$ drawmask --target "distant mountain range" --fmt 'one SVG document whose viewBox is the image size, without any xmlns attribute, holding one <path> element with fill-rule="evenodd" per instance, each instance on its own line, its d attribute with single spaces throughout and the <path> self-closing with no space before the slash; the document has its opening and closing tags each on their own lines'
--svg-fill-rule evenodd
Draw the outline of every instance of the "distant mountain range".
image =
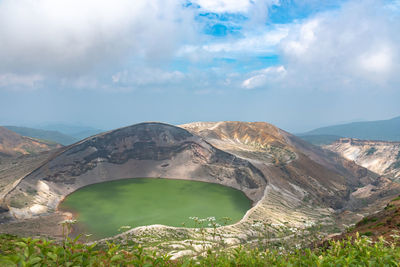
<svg viewBox="0 0 400 267">
<path fill-rule="evenodd" d="M 256 203 L 263 198 L 268 186 L 268 196 L 275 190 L 291 196 L 285 201 L 303 201 L 306 195 L 313 205 L 322 205 L 335 209 L 360 206 L 350 195 L 356 188 L 366 186 L 377 179 L 375 174 L 344 159 L 331 152 L 315 147 L 272 125 L 264 122 L 199 122 L 183 125 L 179 127 L 162 123 L 142 123 L 110 131 L 64 148 L 57 154 L 51 157 L 48 162 L 26 177 L 10 197 L 10 204 L 24 196 L 25 188 L 35 188 L 39 181 L 55 186 L 47 189 L 48 198 L 40 198 L 32 197 L 31 202 L 26 201 L 16 208 L 29 209 L 27 216 L 32 213 L 27 206 L 37 204 L 44 208 L 39 212 L 52 209 L 60 198 L 85 185 L 130 177 L 160 177 L 182 179 L 191 179 L 222 184 L 241 190 Z M 379 191 L 368 194 L 368 201 L 375 201 Z M 283 201 L 284 196 L 279 195 L 279 202 Z M 295 212 L 299 212 L 298 205 Z"/>
<path fill-rule="evenodd" d="M 3 126 L 6 128 L 21 135 L 47 141 L 50 142 L 58 143 L 64 145 L 68 145 L 74 143 L 78 141 L 78 139 L 68 135 L 61 133 L 57 131 L 53 131 L 31 128 L 26 127 L 10 126 Z"/>
<path fill-rule="evenodd" d="M 104 130 L 86 126 L 77 125 L 63 124 L 59 123 L 57 124 L 48 124 L 37 127 L 35 127 L 43 130 L 56 131 L 57 131 L 63 134 L 70 136 L 74 138 L 78 141 L 88 137 L 91 136 L 95 135 L 104 131 Z"/>
<path fill-rule="evenodd" d="M 25 136 L 38 139 L 61 144 L 64 145 L 69 145 L 88 137 L 102 132 L 102 130 L 89 127 L 74 126 L 59 124 L 53 124 L 41 127 L 40 129 L 36 128 L 25 127 L 15 126 L 3 126 L 6 128 L 23 136 Z"/>
<path fill-rule="evenodd" d="M 37 234 L 57 235 L 56 231 L 49 228 L 49 216 L 54 216 L 51 223 L 57 224 L 65 219 L 65 215 L 58 213 L 57 206 L 67 195 L 84 186 L 101 182 L 137 177 L 181 179 L 215 183 L 241 190 L 255 204 L 239 223 L 230 226 L 234 233 L 243 233 L 243 240 L 254 240 L 254 230 L 248 226 L 255 222 L 263 222 L 263 231 L 276 231 L 274 225 L 297 225 L 320 222 L 321 216 L 327 223 L 340 227 L 359 220 L 359 214 L 374 212 L 384 202 L 400 193 L 400 185 L 330 151 L 310 144 L 270 124 L 262 122 L 221 121 L 223 122 L 196 122 L 178 126 L 153 122 L 141 123 L 106 132 L 49 152 L 47 158 L 34 158 L 28 163 L 17 158 L 1 163 L 0 167 L 10 171 L 0 173 L 0 182 L 7 181 L 11 186 L 0 192 L 5 197 L 0 197 L 0 220 L 11 218 L 23 223 L 10 230 L 11 224 L 0 224 L 0 230 L 5 229 L 10 233 L 19 233 L 32 230 Z M 4 143 L 9 148 L 21 147 L 9 131 L 5 128 Z M 175 229 L 161 227 L 156 229 L 162 233 L 163 229 L 169 232 Z M 20 166 L 25 168 L 25 173 L 16 173 Z M 34 224 L 35 228 L 29 226 Z"/>
<path fill-rule="evenodd" d="M 51 143 L 29 137 L 23 136 L 19 134 L 4 127 L 0 127 L 0 156 L 15 156 L 22 155 L 35 154 L 54 149 L 62 147 L 59 144 L 52 142 Z"/>
<path fill-rule="evenodd" d="M 368 140 L 397 141 L 400 141 L 400 116 L 392 119 L 386 120 L 371 121 L 361 122 L 356 122 L 344 124 L 325 127 L 318 128 L 308 132 L 302 134 L 298 134 L 299 137 L 311 143 L 318 145 L 331 143 L 337 140 L 341 137 L 355 138 L 359 139 Z"/>
</svg>

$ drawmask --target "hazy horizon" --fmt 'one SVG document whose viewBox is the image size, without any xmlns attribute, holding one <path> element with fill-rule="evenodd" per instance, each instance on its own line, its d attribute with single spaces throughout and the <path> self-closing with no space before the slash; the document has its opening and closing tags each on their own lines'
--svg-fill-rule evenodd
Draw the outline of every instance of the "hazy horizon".
<svg viewBox="0 0 400 267">
<path fill-rule="evenodd" d="M 166 0 L 132 1 L 118 0 L 110 1 L 44 0 L 22 1 L 3 0 L 0 4 L 0 124 L 33 127 L 54 123 L 87 126 L 107 130 L 146 121 L 158 121 L 177 125 L 197 121 L 266 121 L 292 133 L 306 132 L 315 128 L 349 122 L 391 119 L 400 115 L 400 75 L 400 0 L 333 1 L 233 0 Z"/>
</svg>

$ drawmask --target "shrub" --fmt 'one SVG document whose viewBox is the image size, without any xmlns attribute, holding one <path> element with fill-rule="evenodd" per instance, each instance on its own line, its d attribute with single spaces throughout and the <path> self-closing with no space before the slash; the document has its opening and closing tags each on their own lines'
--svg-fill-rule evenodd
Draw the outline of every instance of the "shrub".
<svg viewBox="0 0 400 267">
<path fill-rule="evenodd" d="M 281 248 L 264 250 L 250 249 L 241 246 L 231 250 L 226 250 L 215 252 L 209 249 L 206 255 L 194 258 L 190 257 L 185 257 L 172 261 L 168 255 L 158 255 L 154 252 L 145 250 L 140 246 L 136 246 L 128 251 L 120 248 L 117 244 L 107 243 L 106 249 L 99 249 L 94 245 L 87 245 L 79 243 L 77 239 L 72 240 L 68 238 L 61 245 L 42 239 L 23 238 L 7 235 L 0 235 L 0 266 L 399 266 L 400 258 L 400 248 L 389 244 L 382 239 L 374 243 L 367 237 L 357 236 L 354 240 L 332 241 L 327 249 L 320 248 L 316 249 L 295 249 L 288 251 Z"/>
</svg>

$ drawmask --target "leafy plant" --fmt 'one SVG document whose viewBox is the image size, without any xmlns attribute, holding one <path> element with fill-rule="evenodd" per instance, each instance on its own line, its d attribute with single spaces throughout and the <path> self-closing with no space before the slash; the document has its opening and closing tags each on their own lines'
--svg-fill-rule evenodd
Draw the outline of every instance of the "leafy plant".
<svg viewBox="0 0 400 267">
<path fill-rule="evenodd" d="M 328 248 L 304 249 L 293 248 L 288 250 L 270 248 L 265 250 L 251 249 L 241 246 L 234 249 L 216 251 L 208 250 L 206 254 L 195 257 L 183 257 L 173 261 L 168 255 L 146 250 L 140 245 L 136 246 L 129 250 L 125 250 L 115 243 L 108 243 L 104 249 L 100 249 L 94 244 L 90 245 L 79 243 L 78 238 L 73 240 L 66 238 L 62 245 L 42 239 L 23 238 L 7 235 L 0 235 L 0 266 L 134 266 L 400 266 L 400 248 L 381 239 L 374 243 L 367 237 L 358 235 L 353 239 L 330 241 Z"/>
</svg>

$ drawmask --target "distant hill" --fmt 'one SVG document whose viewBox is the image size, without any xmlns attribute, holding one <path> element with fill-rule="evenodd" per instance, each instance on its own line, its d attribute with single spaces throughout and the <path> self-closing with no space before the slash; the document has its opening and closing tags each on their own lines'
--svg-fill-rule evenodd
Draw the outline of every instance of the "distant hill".
<svg viewBox="0 0 400 267">
<path fill-rule="evenodd" d="M 395 118 L 387 120 L 372 121 L 362 122 L 357 122 L 345 124 L 331 126 L 319 128 L 306 133 L 302 134 L 307 136 L 312 135 L 334 135 L 338 136 L 368 140 L 396 141 L 400 141 L 400 116 Z"/>
<path fill-rule="evenodd" d="M 321 145 L 328 145 L 342 138 L 343 137 L 335 135 L 319 134 L 309 134 L 311 135 L 298 134 L 297 137 L 298 137 L 309 143 L 320 146 Z"/>
<path fill-rule="evenodd" d="M 6 128 L 21 135 L 51 142 L 58 143 L 64 145 L 69 145 L 76 142 L 80 140 L 80 139 L 55 131 L 45 130 L 25 127 L 9 126 L 3 126 Z"/>
<path fill-rule="evenodd" d="M 104 131 L 104 130 L 86 126 L 77 125 L 63 124 L 59 123 L 57 124 L 49 124 L 38 127 L 37 128 L 50 131 L 56 131 L 72 137 L 76 139 L 76 141 L 81 140 L 86 138 L 100 133 Z"/>
<path fill-rule="evenodd" d="M 56 143 L 51 143 L 44 141 L 23 136 L 4 127 L 0 127 L 0 155 L 7 156 L 24 155 L 31 154 L 35 154 L 46 151 L 61 147 L 62 146 Z"/>
<path fill-rule="evenodd" d="M 270 124 L 263 122 L 234 122 L 200 122 L 176 126 L 160 123 L 151 122 L 136 124 L 97 135 L 59 150 L 19 182 L 3 199 L 3 206 L 8 207 L 9 215 L 21 219 L 42 220 L 47 223 L 48 219 L 39 215 L 57 216 L 56 207 L 65 196 L 84 186 L 96 183 L 133 177 L 172 178 L 216 183 L 241 190 L 247 197 L 253 201 L 254 205 L 240 222 L 231 226 L 232 232 L 244 233 L 243 240 L 254 240 L 254 231 L 248 227 L 255 222 L 262 222 L 263 231 L 276 231 L 272 224 L 304 225 L 320 221 L 335 222 L 338 212 L 346 211 L 345 220 L 354 222 L 361 209 L 368 207 L 370 212 L 376 211 L 369 206 L 388 197 L 392 198 L 400 193 L 400 185 L 389 180 L 378 180 L 378 175 L 345 159 L 330 151 L 312 145 Z M 48 233 L 49 227 L 43 225 L 34 229 L 35 233 Z M 15 228 L 19 232 L 30 227 L 25 224 L 20 228 Z M 59 220 L 64 220 L 64 216 L 58 216 Z M 137 234 L 133 228 L 131 234 Z M 55 225 L 59 221 L 55 218 Z"/>
</svg>

